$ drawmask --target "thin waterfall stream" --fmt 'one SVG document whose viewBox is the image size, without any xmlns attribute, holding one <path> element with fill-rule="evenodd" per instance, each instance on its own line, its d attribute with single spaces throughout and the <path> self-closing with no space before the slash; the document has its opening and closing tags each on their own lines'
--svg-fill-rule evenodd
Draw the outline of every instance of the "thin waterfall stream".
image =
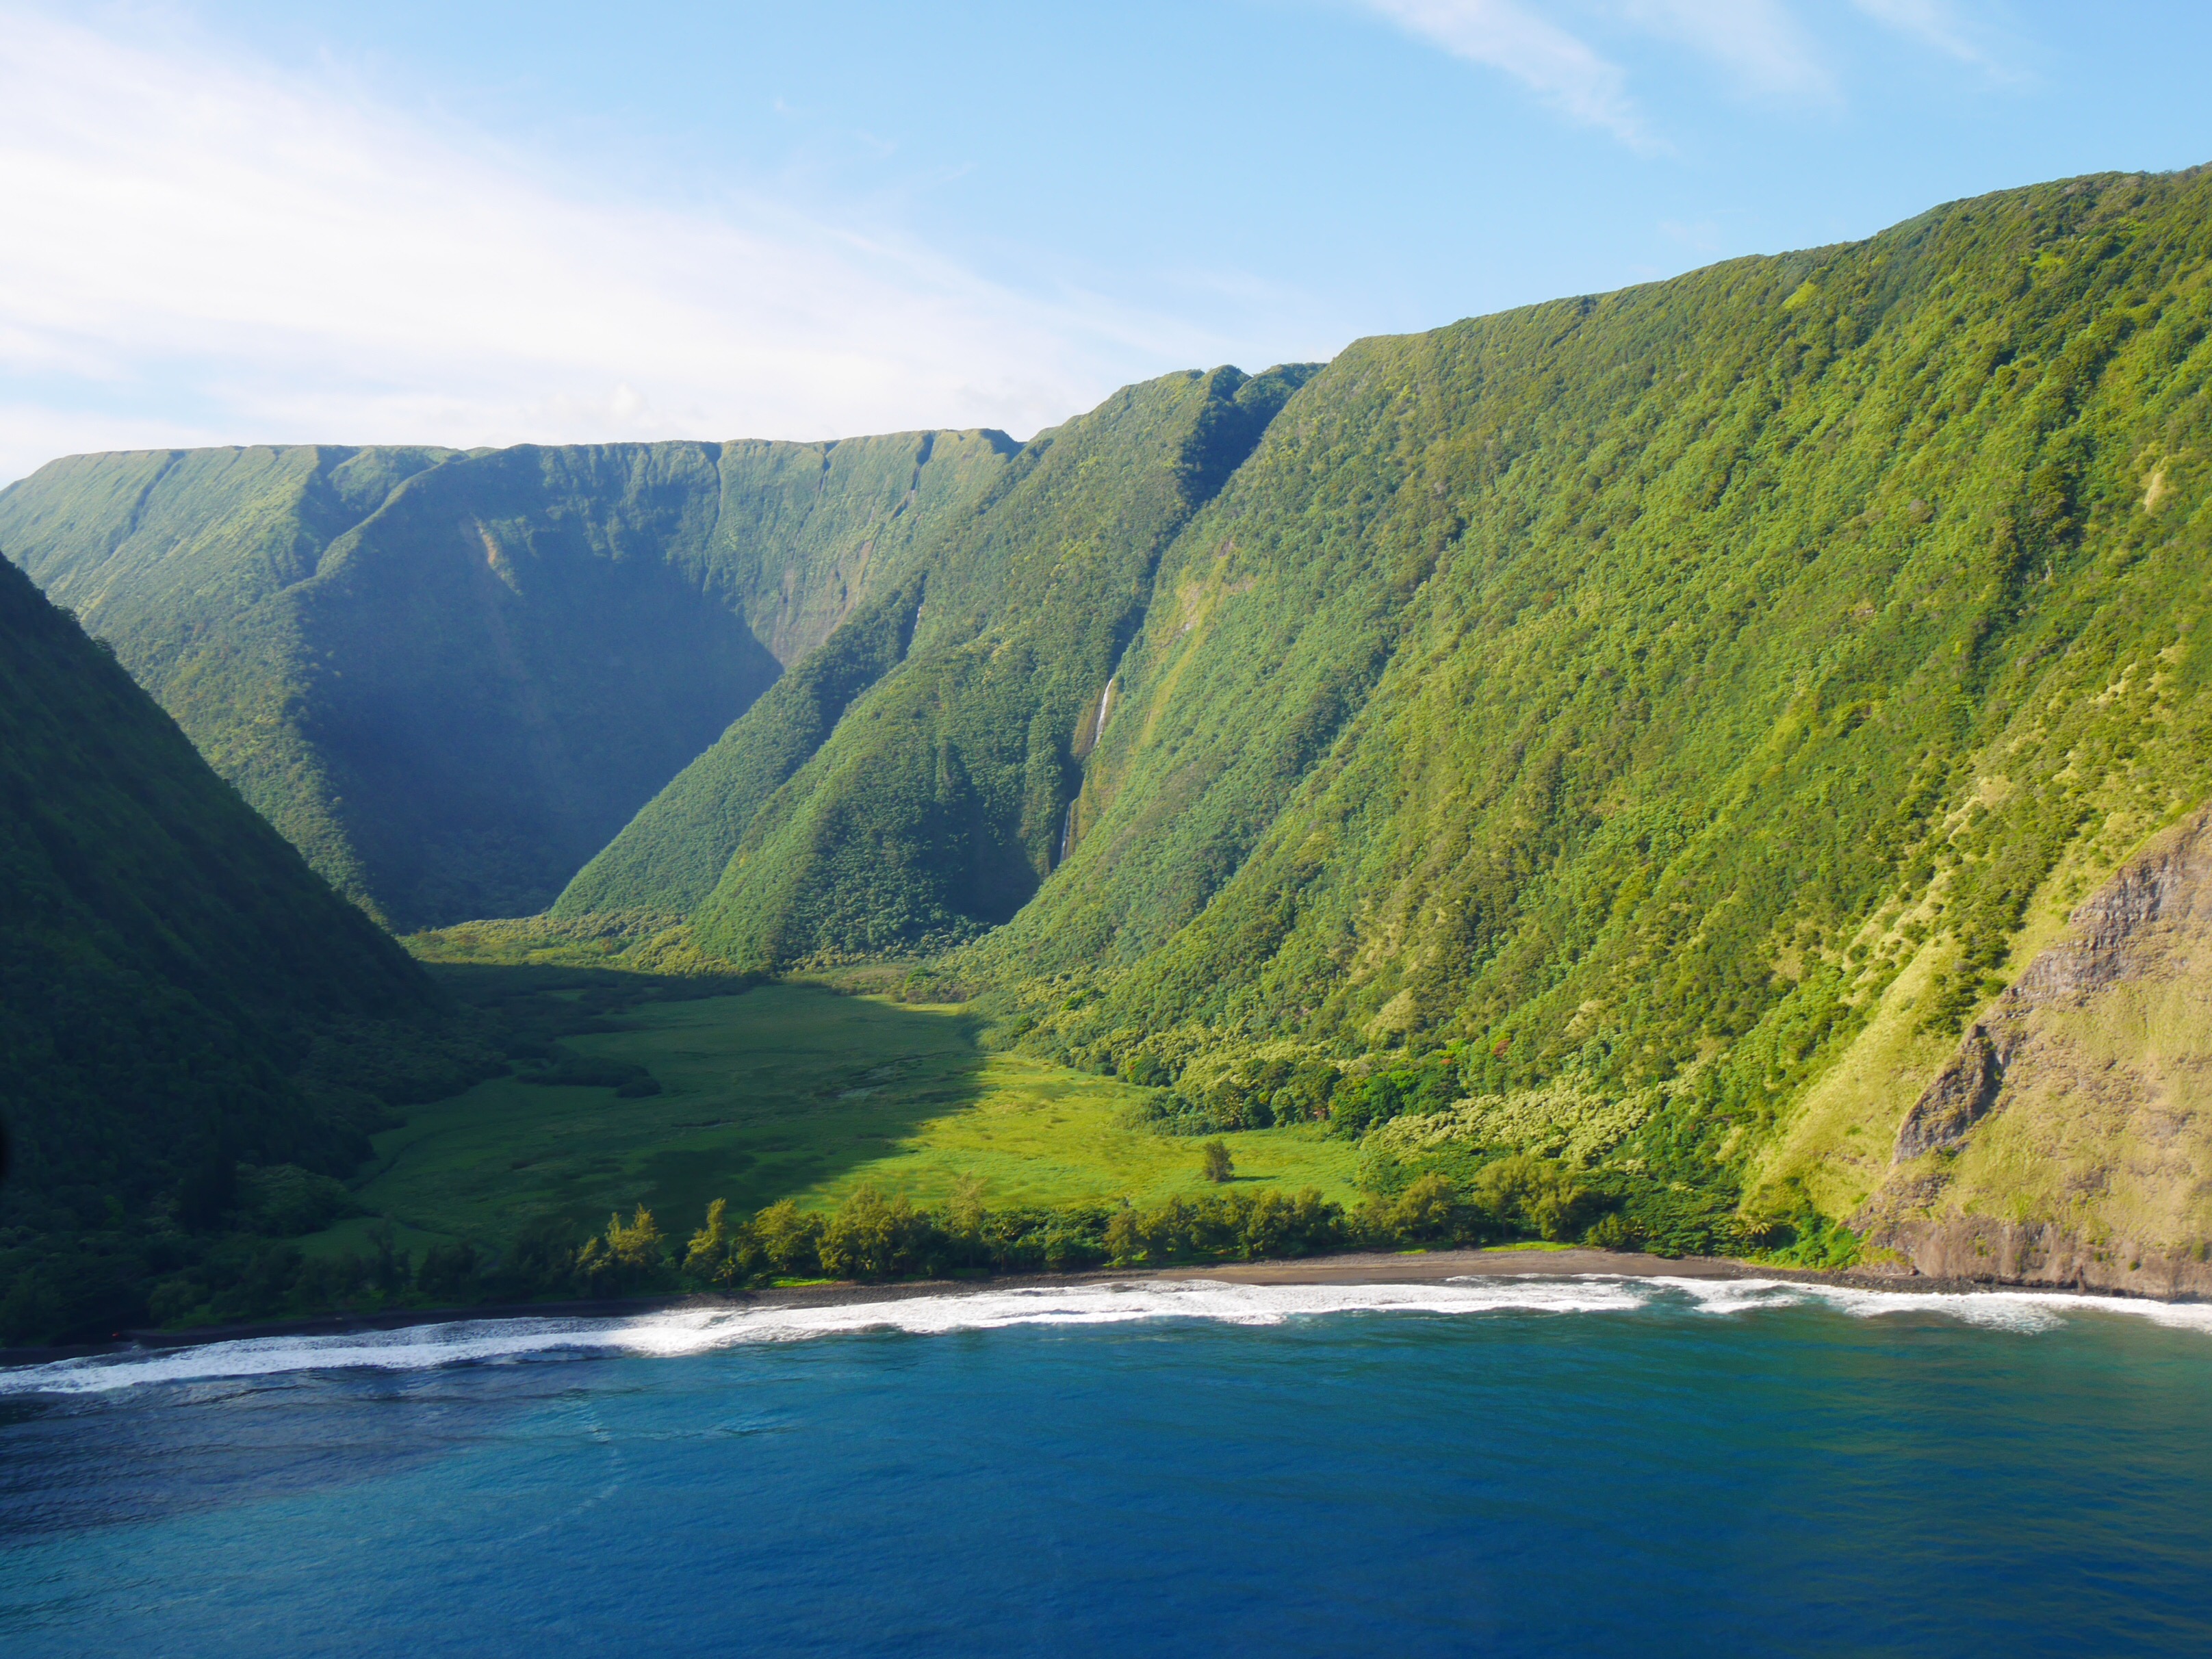
<svg viewBox="0 0 2212 1659">
<path fill-rule="evenodd" d="M 1094 751 L 1103 734 L 1118 678 L 1118 672 L 1110 675 L 1101 694 L 1088 752 Z M 1055 867 L 1065 864 L 1072 854 L 1075 843 L 1076 802 L 1071 799 L 1065 817 Z"/>
</svg>

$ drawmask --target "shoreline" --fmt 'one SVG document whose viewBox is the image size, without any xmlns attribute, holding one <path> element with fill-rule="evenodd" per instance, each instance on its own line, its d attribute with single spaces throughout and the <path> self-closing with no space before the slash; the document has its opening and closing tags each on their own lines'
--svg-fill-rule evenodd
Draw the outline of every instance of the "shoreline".
<svg viewBox="0 0 2212 1659">
<path fill-rule="evenodd" d="M 1368 1285 L 1433 1283 L 1464 1278 L 1612 1278 L 1769 1280 L 1911 1294 L 2037 1291 L 2120 1301 L 2196 1302 L 2200 1298 L 2148 1297 L 2098 1287 L 1779 1267 L 1718 1257 L 1663 1257 L 1581 1246 L 1552 1249 L 1505 1246 L 1398 1253 L 1353 1252 L 1302 1258 L 1177 1265 L 1149 1270 L 1106 1269 L 881 1283 L 842 1282 L 746 1291 L 411 1309 L 167 1330 L 139 1328 L 106 1341 L 0 1349 L 0 1370 L 118 1353 L 156 1352 L 284 1336 L 325 1336 L 508 1319 L 611 1319 L 680 1310 L 730 1310 L 861 1305 L 976 1292 L 1160 1280 L 1199 1280 L 1260 1285 Z"/>
</svg>

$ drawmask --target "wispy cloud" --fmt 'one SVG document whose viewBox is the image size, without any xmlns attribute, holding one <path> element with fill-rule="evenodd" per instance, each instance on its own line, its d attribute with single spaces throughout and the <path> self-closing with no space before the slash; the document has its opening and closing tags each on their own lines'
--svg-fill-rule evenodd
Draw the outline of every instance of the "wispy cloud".
<svg viewBox="0 0 2212 1659">
<path fill-rule="evenodd" d="M 1458 57 L 1504 71 L 1571 118 L 1610 132 L 1634 148 L 1649 150 L 1668 148 L 1628 92 L 1628 71 L 1575 33 L 1509 0 L 1364 0 L 1368 8 Z M 1839 94 L 1814 44 L 1781 0 L 1617 0 L 1595 12 L 1594 18 L 1643 35 L 1672 40 L 1711 62 L 1742 88 L 1759 96 L 1834 102 Z"/>
<path fill-rule="evenodd" d="M 1576 35 L 1507 0 L 1365 0 L 1370 8 L 1407 30 L 1464 59 L 1502 70 L 1575 119 L 1609 131 L 1632 146 L 1648 149 L 1655 141 L 1626 93 L 1625 72 Z"/>
<path fill-rule="evenodd" d="M 1014 293 L 911 243 L 825 222 L 770 200 L 735 200 L 713 214 L 607 203 L 576 194 L 544 169 L 326 85 L 311 85 L 197 41 L 123 40 L 36 12 L 0 12 L 0 481 L 72 448 L 219 440 L 416 441 L 459 444 L 671 435 L 816 437 L 928 425 L 995 424 L 1022 432 L 1068 416 L 1136 375 L 1217 360 L 1221 343 L 1199 331 L 1088 295 Z"/>
<path fill-rule="evenodd" d="M 1983 70 L 1997 81 L 2019 82 L 2027 78 L 1977 38 L 1977 31 L 1960 17 L 1954 7 L 1940 0 L 1853 0 L 1857 9 L 1869 17 L 1956 61 Z"/>
<path fill-rule="evenodd" d="M 1615 50 L 1635 45 L 1634 37 L 1673 42 L 1712 66 L 1743 93 L 1762 100 L 1833 107 L 1846 100 L 1834 65 L 1791 0 L 1586 0 L 1577 7 L 1552 6 L 1543 15 L 1516 0 L 1358 0 L 1368 9 L 1456 56 L 1507 73 L 1572 119 L 1610 132 L 1635 149 L 1650 151 L 1669 149 L 1663 132 L 1632 94 L 1632 66 L 1647 71 L 1638 52 L 1609 56 L 1584 35 L 1609 40 Z M 1852 0 L 1856 13 L 1930 51 L 2007 82 L 2023 79 L 1981 40 L 1986 32 L 1966 22 L 1950 0 Z M 1586 27 L 1579 34 L 1558 20 L 1578 15 Z"/>
<path fill-rule="evenodd" d="M 1651 33 L 1680 42 L 1716 64 L 1745 90 L 1766 98 L 1813 99 L 1830 103 L 1838 96 L 1835 82 L 1814 42 L 1780 0 L 1627 0 L 1621 9 L 1626 20 Z"/>
</svg>

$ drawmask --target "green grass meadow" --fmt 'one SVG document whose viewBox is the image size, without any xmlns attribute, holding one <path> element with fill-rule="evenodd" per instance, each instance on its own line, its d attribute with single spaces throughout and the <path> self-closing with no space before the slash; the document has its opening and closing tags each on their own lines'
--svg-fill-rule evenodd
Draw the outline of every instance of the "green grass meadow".
<svg viewBox="0 0 2212 1659">
<path fill-rule="evenodd" d="M 406 1124 L 376 1137 L 374 1163 L 355 1194 L 363 1206 L 395 1224 L 403 1249 L 453 1237 L 495 1243 L 533 1219 L 554 1213 L 589 1223 L 643 1202 L 672 1233 L 695 1227 L 714 1197 L 746 1213 L 786 1196 L 826 1207 L 863 1182 L 926 1202 L 945 1200 L 970 1177 L 992 1208 L 1093 1200 L 1148 1200 L 1203 1188 L 1197 1143 L 1124 1126 L 1124 1112 L 1144 1092 L 1112 1079 L 976 1046 L 975 1023 L 960 1007 L 908 1006 L 802 983 L 774 983 L 736 995 L 642 1005 L 623 1016 L 623 1030 L 565 1039 L 579 1053 L 644 1065 L 663 1085 L 659 1096 L 620 1099 L 611 1087 L 544 1087 L 503 1077 L 411 1113 Z M 1339 1201 L 1352 1200 L 1354 1148 L 1313 1127 L 1229 1134 L 1239 1182 L 1316 1188 Z M 311 1254 L 362 1249 L 372 1218 L 354 1218 L 304 1242 Z"/>
</svg>

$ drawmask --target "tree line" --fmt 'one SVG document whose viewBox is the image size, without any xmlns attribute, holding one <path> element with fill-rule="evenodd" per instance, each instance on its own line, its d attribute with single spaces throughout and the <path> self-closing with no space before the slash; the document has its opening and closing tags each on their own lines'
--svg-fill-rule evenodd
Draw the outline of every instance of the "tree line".
<svg viewBox="0 0 2212 1659">
<path fill-rule="evenodd" d="M 186 1325 L 329 1312 L 748 1290 L 824 1279 L 866 1282 L 1295 1258 L 1342 1250 L 1479 1246 L 1533 1238 L 1674 1250 L 1617 1209 L 1613 1198 L 1559 1161 L 1524 1155 L 1498 1159 L 1464 1181 L 1431 1170 L 1390 1194 L 1371 1194 L 1349 1207 L 1311 1188 L 1249 1190 L 1232 1184 L 1148 1203 L 1082 1201 L 1054 1206 L 987 1207 L 972 1183 L 937 1206 L 862 1185 L 833 1208 L 814 1211 L 786 1198 L 744 1218 L 717 1198 L 690 1232 L 672 1231 L 642 1203 L 581 1239 L 573 1218 L 548 1215 L 526 1225 L 495 1252 L 467 1240 L 443 1241 L 417 1254 L 403 1247 L 388 1222 L 369 1229 L 367 1251 L 307 1258 L 292 1243 L 239 1236 L 158 1285 L 149 1310 L 157 1323 Z"/>
</svg>

